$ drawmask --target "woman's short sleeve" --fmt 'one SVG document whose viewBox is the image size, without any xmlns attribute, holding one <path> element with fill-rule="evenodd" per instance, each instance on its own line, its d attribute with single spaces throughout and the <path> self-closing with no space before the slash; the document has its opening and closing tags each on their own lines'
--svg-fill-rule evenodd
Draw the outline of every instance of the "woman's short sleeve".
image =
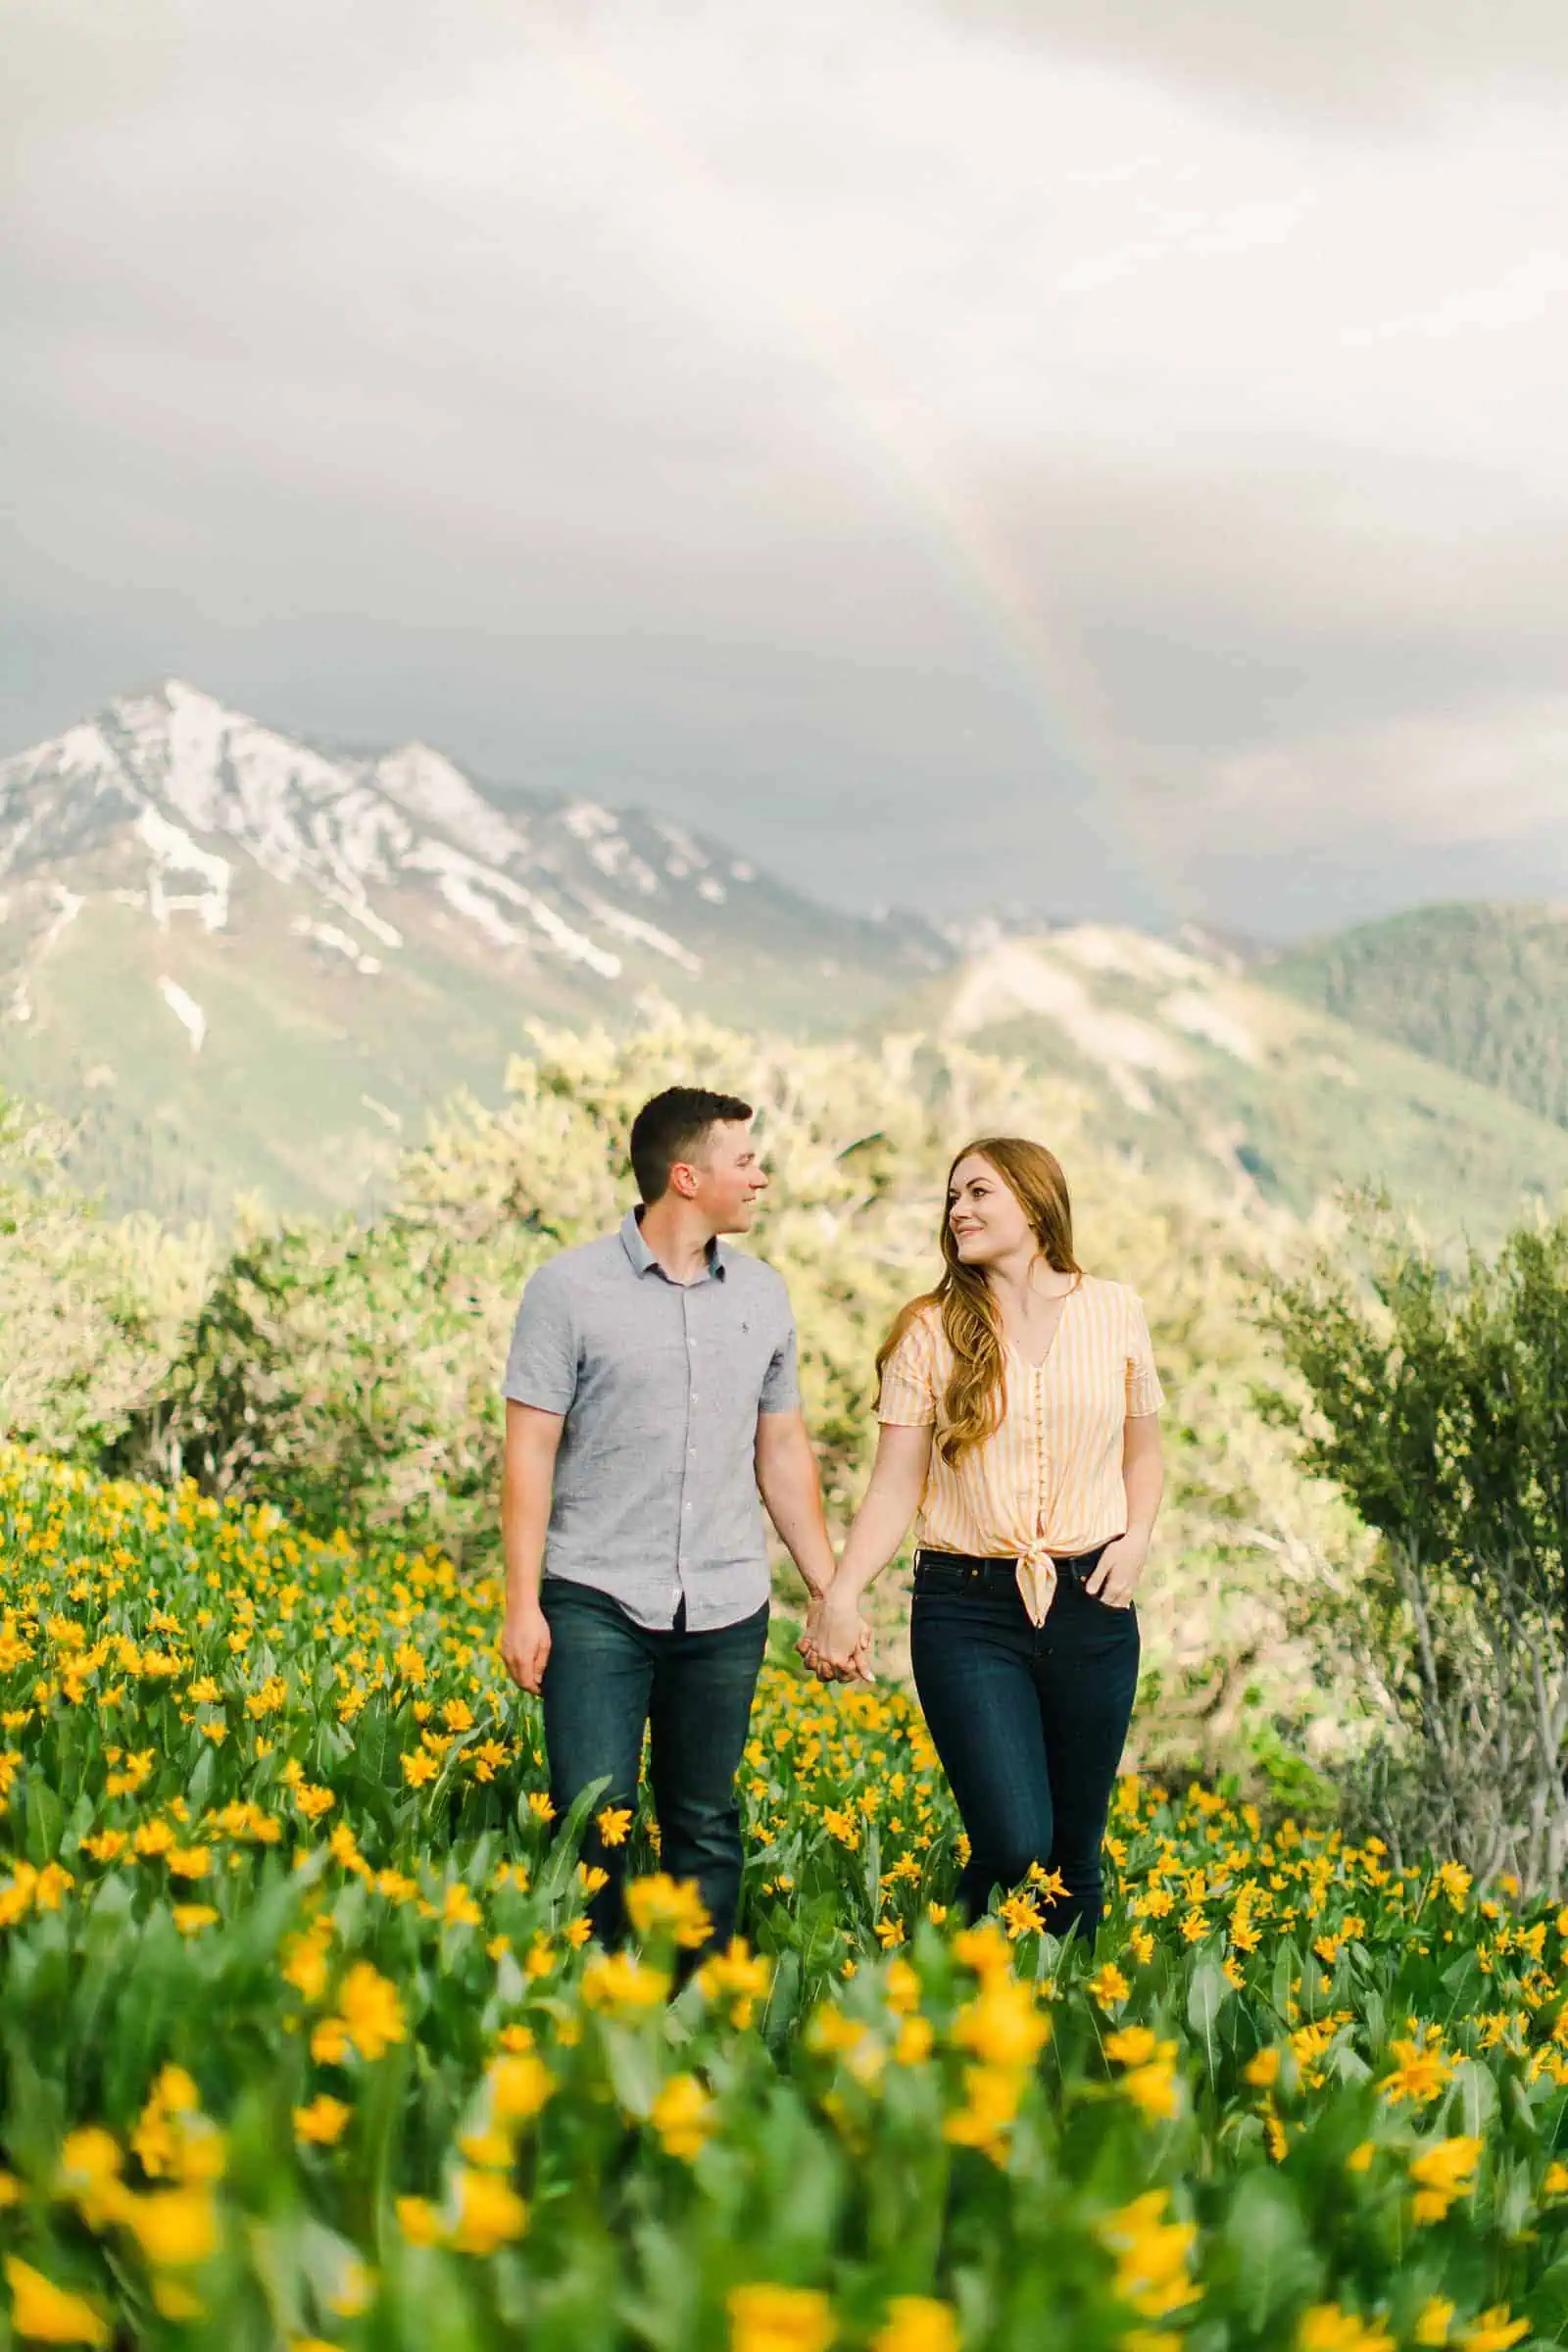
<svg viewBox="0 0 1568 2352">
<path fill-rule="evenodd" d="M 1129 1311 L 1126 1363 L 1126 1413 L 1128 1417 L 1140 1417 L 1157 1413 L 1165 1400 L 1154 1360 L 1144 1305 L 1136 1294 L 1129 1293 Z"/>
<path fill-rule="evenodd" d="M 877 1409 L 878 1421 L 906 1426 L 933 1425 L 937 1417 L 934 1334 L 928 1317 L 923 1314 L 912 1320 L 884 1368 Z"/>
</svg>

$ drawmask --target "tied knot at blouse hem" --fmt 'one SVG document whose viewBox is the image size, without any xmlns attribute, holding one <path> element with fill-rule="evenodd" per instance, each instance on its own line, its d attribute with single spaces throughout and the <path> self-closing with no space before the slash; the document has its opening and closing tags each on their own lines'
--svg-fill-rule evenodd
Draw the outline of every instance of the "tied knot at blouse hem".
<svg viewBox="0 0 1568 2352">
<path fill-rule="evenodd" d="M 1126 1285 L 1085 1275 L 1065 1298 L 1051 1348 L 1038 1368 L 1006 1344 L 1002 1416 L 992 1436 L 949 1464 L 935 1443 L 920 1507 L 919 1542 L 932 1548 L 1017 1559 L 1019 1592 L 1033 1624 L 1043 1624 L 1056 1592 L 1055 1555 L 1069 1557 L 1095 1549 L 1126 1531 L 1126 1505 L 1121 1463 L 1125 1420 L 1158 1412 L 1164 1401 L 1141 1298 Z M 884 1370 L 876 1417 L 884 1423 L 944 1429 L 943 1403 L 955 1361 L 936 1306 L 915 1317 Z"/>
</svg>

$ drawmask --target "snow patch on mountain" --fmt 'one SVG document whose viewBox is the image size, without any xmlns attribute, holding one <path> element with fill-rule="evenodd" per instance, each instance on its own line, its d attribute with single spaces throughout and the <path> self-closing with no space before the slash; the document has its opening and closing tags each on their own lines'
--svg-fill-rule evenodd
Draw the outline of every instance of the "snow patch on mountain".
<svg viewBox="0 0 1568 2352">
<path fill-rule="evenodd" d="M 416 741 L 377 760 L 369 771 L 382 791 L 409 814 L 445 832 L 451 839 L 493 864 L 529 854 L 525 830 L 491 805 L 445 756 Z"/>
<path fill-rule="evenodd" d="M 609 878 L 615 881 L 628 881 L 644 895 L 654 895 L 660 890 L 659 877 L 622 835 L 616 834 L 594 839 L 588 846 L 587 854 L 592 863 Z"/>
<path fill-rule="evenodd" d="M 18 862 L 23 849 L 35 826 L 36 819 L 30 812 L 18 817 L 8 840 L 0 837 L 0 875 L 4 874 Z M 4 801 L 0 797 L 0 813 L 4 813 Z M 3 781 L 4 771 L 0 769 L 0 781 Z"/>
<path fill-rule="evenodd" d="M 1155 984 L 1198 980 L 1205 975 L 1208 967 L 1198 957 L 1144 934 L 1104 925 L 1085 924 L 1073 926 L 1053 935 L 1051 948 L 1088 969 Z"/>
<path fill-rule="evenodd" d="M 592 940 L 569 924 L 542 900 L 530 899 L 529 909 L 535 923 L 555 947 L 571 960 L 583 963 L 603 977 L 612 980 L 618 978 L 622 969 L 621 959 L 612 953 L 599 948 Z"/>
<path fill-rule="evenodd" d="M 172 911 L 196 911 L 209 933 L 223 928 L 227 922 L 231 869 L 228 859 L 201 849 L 183 828 L 173 825 L 150 805 L 142 809 L 135 828 L 153 855 L 148 871 L 147 905 L 159 929 L 167 929 Z M 166 885 L 166 874 L 190 873 L 203 877 L 210 887 L 198 893 L 171 893 Z"/>
<path fill-rule="evenodd" d="M 641 918 L 607 902 L 595 900 L 588 903 L 593 913 L 608 929 L 647 947 L 673 961 L 695 976 L 703 970 L 703 959 L 666 932 Z"/>
<path fill-rule="evenodd" d="M 576 839 L 587 842 L 617 834 L 619 829 L 616 818 L 611 811 L 592 802 L 579 801 L 569 805 L 562 813 L 562 822 Z"/>
<path fill-rule="evenodd" d="M 621 960 L 564 918 L 548 902 L 502 871 L 479 862 L 449 844 L 430 840 L 417 844 L 407 862 L 436 875 L 436 887 L 448 902 L 504 946 L 517 945 L 525 935 L 503 915 L 495 901 L 500 899 L 523 910 L 548 943 L 571 960 L 581 962 L 610 980 L 620 976 Z"/>
<path fill-rule="evenodd" d="M 30 953 L 16 976 L 7 1007 L 7 1017 L 12 1021 L 24 1024 L 33 1018 L 35 1009 L 31 990 L 31 982 L 38 968 L 63 934 L 76 919 L 87 903 L 86 898 L 58 883 L 48 885 L 48 896 L 53 907 L 51 915 L 33 940 Z"/>
<path fill-rule="evenodd" d="M 685 870 L 702 870 L 708 866 L 710 859 L 691 834 L 679 825 L 664 819 L 656 819 L 653 828 L 674 854 L 675 858 Z M 672 872 L 677 870 L 675 863 L 670 863 L 666 869 Z"/>
<path fill-rule="evenodd" d="M 379 973 L 382 968 L 380 959 L 364 952 L 360 942 L 351 935 L 335 925 L 315 921 L 308 917 L 296 917 L 289 927 L 295 935 L 310 939 L 313 943 L 346 958 L 358 972 L 368 976 Z"/>
<path fill-rule="evenodd" d="M 1259 1042 L 1251 1027 L 1238 1013 L 1208 992 L 1193 989 L 1172 992 L 1158 1003 L 1159 1015 L 1174 1026 L 1246 1062 L 1255 1064 L 1262 1058 Z"/>
<path fill-rule="evenodd" d="M 161 975 L 158 985 L 160 995 L 190 1037 L 192 1052 L 199 1053 L 205 1040 L 208 1025 L 204 1009 L 179 984 L 168 975 Z"/>
<path fill-rule="evenodd" d="M 1152 1105 L 1141 1073 L 1175 1079 L 1190 1074 L 1192 1057 L 1178 1040 L 1145 1020 L 1097 1001 L 1081 977 L 1039 950 L 1021 942 L 1006 941 L 974 958 L 956 986 L 946 1027 L 958 1037 L 1025 1014 L 1051 1019 L 1068 1042 L 1104 1070 L 1131 1105 L 1144 1111 Z"/>
</svg>

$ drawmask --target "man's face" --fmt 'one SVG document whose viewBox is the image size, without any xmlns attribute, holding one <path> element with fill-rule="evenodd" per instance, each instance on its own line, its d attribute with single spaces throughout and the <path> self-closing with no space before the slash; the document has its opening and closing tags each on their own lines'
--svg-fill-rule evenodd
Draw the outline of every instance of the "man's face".
<svg viewBox="0 0 1568 2352">
<path fill-rule="evenodd" d="M 689 1198 L 717 1233 L 749 1230 L 757 1201 L 769 1183 L 759 1156 L 749 1121 L 717 1122 L 710 1128 L 700 1159 L 687 1163 L 694 1183 Z"/>
</svg>

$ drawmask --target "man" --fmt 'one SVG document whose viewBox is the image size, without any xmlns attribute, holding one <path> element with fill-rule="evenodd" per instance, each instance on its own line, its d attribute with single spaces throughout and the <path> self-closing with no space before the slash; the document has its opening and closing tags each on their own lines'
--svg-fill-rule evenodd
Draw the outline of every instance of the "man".
<svg viewBox="0 0 1568 2352">
<path fill-rule="evenodd" d="M 552 1800 L 561 1815 L 593 1781 L 609 1779 L 584 1840 L 583 1859 L 609 1875 L 589 1909 L 595 1933 L 612 1943 L 623 1933 L 624 1845 L 600 1818 L 635 1806 L 644 1729 L 652 1725 L 651 1777 L 665 1870 L 698 1883 L 718 1948 L 734 1934 L 743 1860 L 735 1784 L 766 1639 L 769 1580 L 758 1491 L 815 1603 L 836 1568 L 797 1386 L 795 1325 L 784 1282 L 774 1270 L 719 1239 L 748 1230 L 766 1183 L 741 1099 L 678 1086 L 646 1102 L 631 1128 L 630 1156 L 641 1201 L 615 1234 L 566 1251 L 538 1269 L 524 1287 L 503 1384 L 508 1409 L 501 1511 L 507 1575 L 502 1659 L 521 1690 L 542 1694 Z"/>
</svg>

